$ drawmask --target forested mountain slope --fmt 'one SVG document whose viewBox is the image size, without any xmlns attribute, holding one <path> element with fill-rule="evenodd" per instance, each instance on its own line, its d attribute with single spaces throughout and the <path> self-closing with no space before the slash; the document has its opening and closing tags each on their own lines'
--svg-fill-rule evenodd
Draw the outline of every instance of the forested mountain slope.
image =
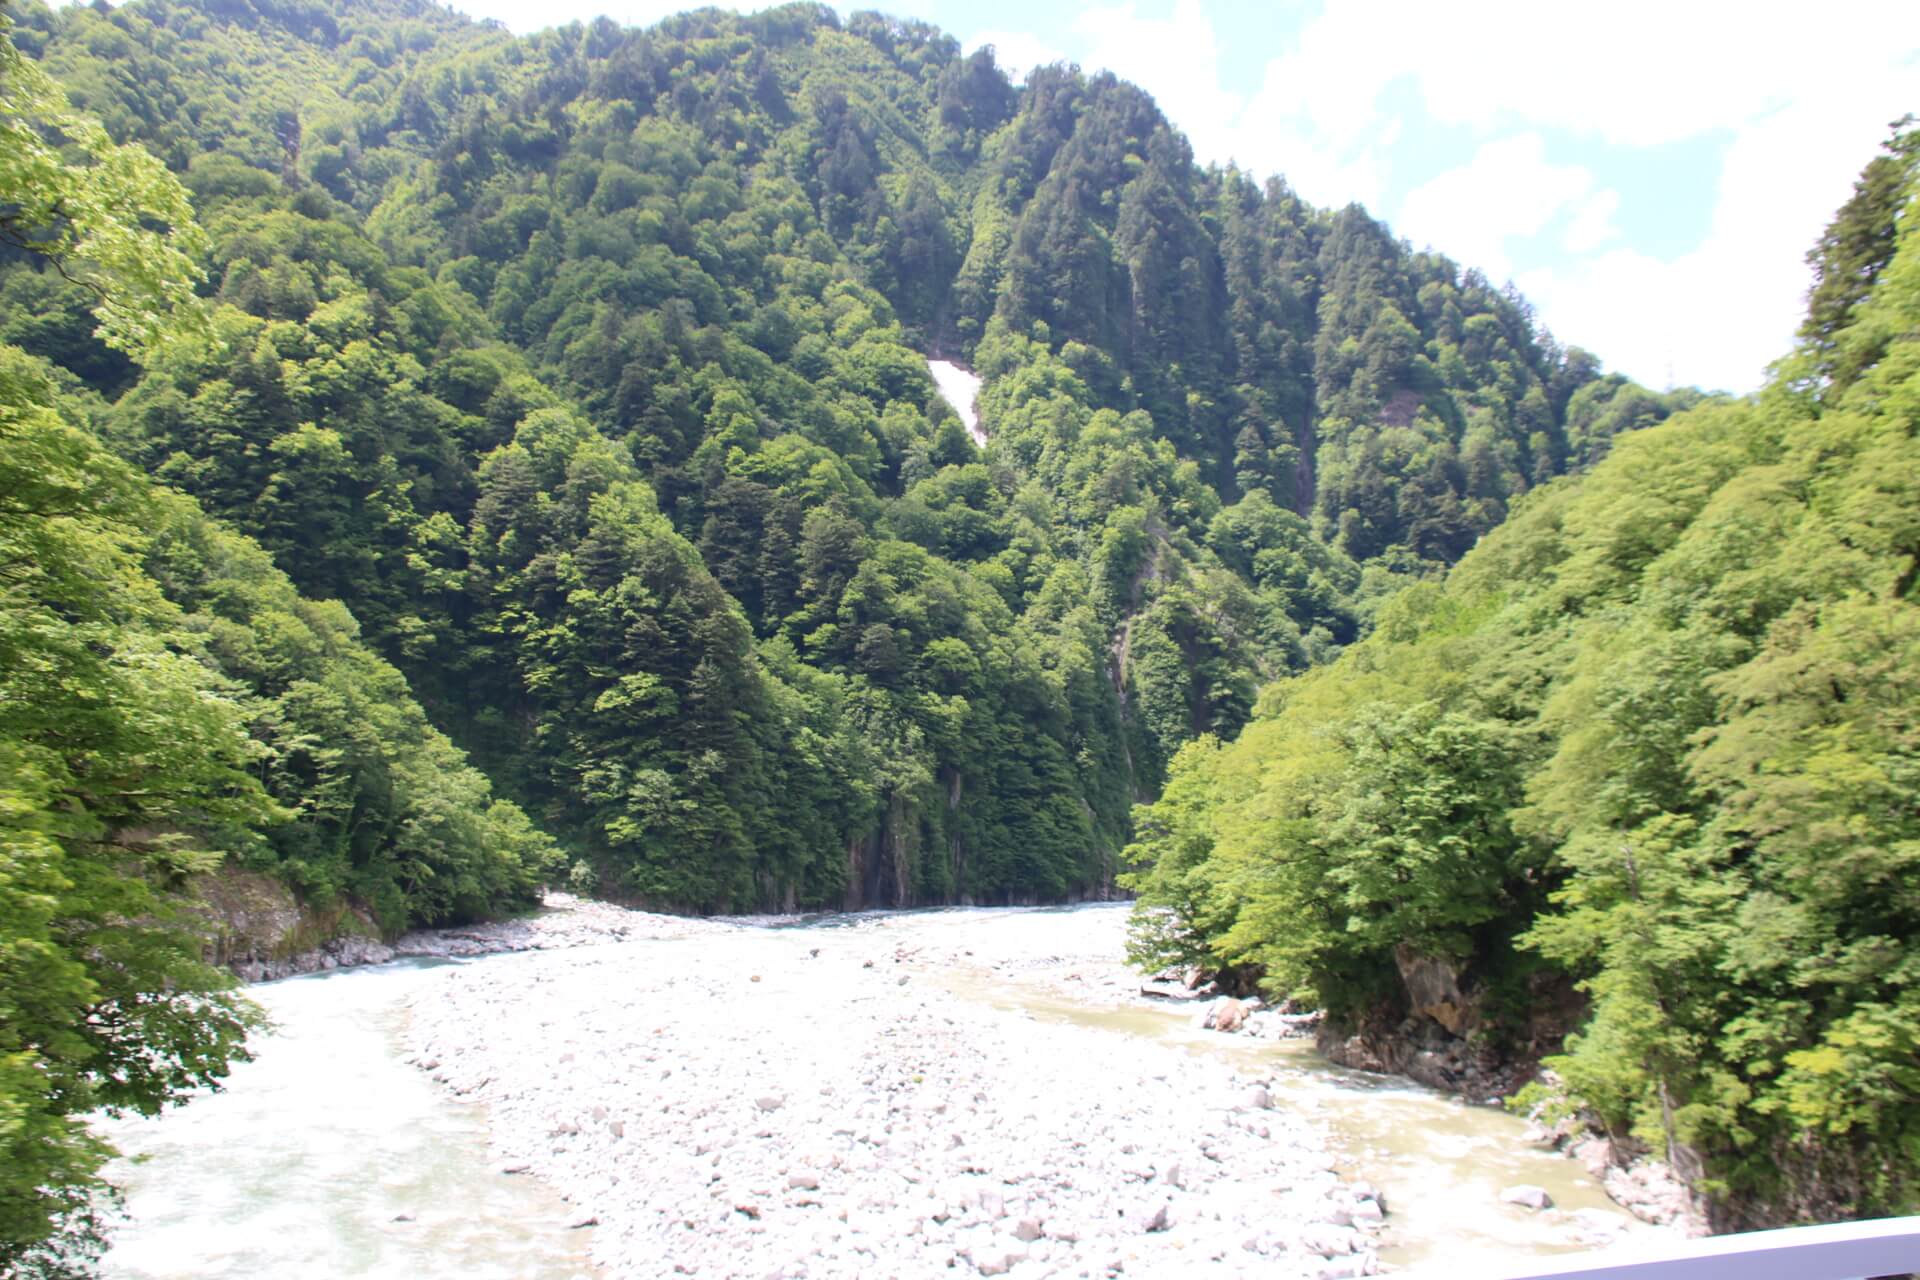
<svg viewBox="0 0 1920 1280">
<path fill-rule="evenodd" d="M 1698 408 L 1623 441 L 1588 474 L 1536 490 L 1441 583 L 1412 586 L 1383 609 L 1376 632 L 1323 669 L 1273 685 L 1236 743 L 1200 739 L 1178 754 L 1163 798 L 1142 813 L 1140 950 L 1148 957 L 1256 966 L 1270 988 L 1327 1006 L 1342 1038 L 1357 1031 L 1383 1053 L 1449 1043 L 1495 1059 L 1555 1048 L 1569 1016 L 1577 1031 L 1553 1058 L 1565 1097 L 1622 1141 L 1636 1139 L 1669 1156 L 1723 1229 L 1912 1212 L 1920 1195 L 1916 972 L 1920 931 L 1920 605 L 1920 137 L 1909 118 L 1811 256 L 1816 282 L 1800 344 L 1756 400 Z"/>
<path fill-rule="evenodd" d="M 1020 86 L 931 27 L 798 4 L 747 18 L 705 10 L 638 32 L 604 21 L 521 38 L 420 2 L 139 0 L 117 7 L 15 5 L 0 55 L 0 1096 L 0 1265 L 88 1224 L 84 1189 L 104 1155 L 75 1118 L 97 1104 L 149 1110 L 226 1071 L 247 1024 L 170 905 L 194 874 L 222 861 L 278 876 L 310 904 L 357 905 L 384 931 L 514 910 L 551 880 L 688 910 L 1065 898 L 1138 867 L 1144 955 L 1222 965 L 1319 1004 L 1363 1043 L 1439 1037 L 1495 1062 L 1553 1049 L 1566 1104 L 1669 1154 L 1726 1227 L 1914 1206 L 1913 880 L 1920 287 L 1912 132 L 1898 136 L 1819 245 L 1804 341 L 1762 396 L 1737 403 L 1645 391 L 1540 332 L 1520 298 L 1399 241 L 1361 209 L 1313 210 L 1277 180 L 1203 167 L 1145 94 L 1110 77 L 1042 67 Z M 928 380 L 927 355 L 965 362 L 984 378 L 978 447 Z"/>
<path fill-rule="evenodd" d="M 1460 556 L 1533 485 L 1598 458 L 1618 431 L 1661 419 L 1673 406 L 1540 333 L 1521 299 L 1400 242 L 1361 209 L 1310 209 L 1275 180 L 1202 167 L 1146 94 L 1111 77 L 1043 67 L 1021 86 L 929 26 L 799 4 L 749 17 L 704 10 L 640 32 L 603 21 L 522 38 L 418 4 L 137 1 L 117 8 L 19 9 L 17 39 L 120 139 L 149 146 L 181 176 L 207 229 L 211 332 L 138 369 L 91 338 L 84 294 L 29 260 L 0 273 L 0 337 L 66 367 L 112 401 L 100 429 L 118 452 L 262 543 L 305 596 L 341 601 L 446 732 L 568 849 L 576 882 L 655 904 L 699 908 L 1051 898 L 1108 887 L 1137 802 L 1156 795 L 1173 752 L 1197 733 L 1237 733 L 1261 683 L 1330 657 L 1365 633 L 1381 598 Z M 964 360 L 982 374 L 986 449 L 976 448 L 926 376 L 926 353 Z"/>
<path fill-rule="evenodd" d="M 256 1018 L 205 959 L 205 917 L 181 911 L 198 877 L 227 864 L 277 876 L 300 892 L 313 920 L 349 920 L 357 907 L 371 932 L 488 916 L 530 905 L 552 870 L 554 846 L 431 726 L 398 671 L 365 648 L 345 607 L 303 599 L 260 548 L 107 452 L 98 439 L 106 404 L 68 372 L 0 343 L 0 1274 L 71 1275 L 97 1245 L 105 1204 L 91 1197 L 108 1148 L 87 1127 L 93 1110 L 153 1112 L 224 1076 Z M 159 361 L 170 343 L 201 340 L 191 254 L 204 246 L 182 189 L 148 153 L 112 144 L 98 124 L 74 112 L 0 34 L 0 237 L 84 292 L 99 322 L 102 359 Z"/>
</svg>

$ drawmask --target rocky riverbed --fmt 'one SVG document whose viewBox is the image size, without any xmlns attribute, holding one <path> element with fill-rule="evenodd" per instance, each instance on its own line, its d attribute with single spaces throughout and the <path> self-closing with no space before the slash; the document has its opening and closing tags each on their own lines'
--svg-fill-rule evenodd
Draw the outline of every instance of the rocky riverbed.
<svg viewBox="0 0 1920 1280">
<path fill-rule="evenodd" d="M 186 1280 L 263 1275 L 399 1275 L 466 1280 L 676 1275 L 1351 1275 L 1399 1269 L 1430 1276 L 1510 1274 L 1524 1258 L 1666 1233 L 1633 1221 L 1607 1193 L 1646 1212 L 1658 1189 L 1599 1161 L 1589 1141 L 1570 1160 L 1543 1149 L 1579 1138 L 1390 1078 L 1331 1067 L 1280 1010 L 1248 1009 L 1171 982 L 1144 982 L 1120 964 L 1126 907 L 935 911 L 787 921 L 673 919 L 560 897 L 530 919 L 405 938 L 399 963 L 333 966 L 254 991 L 275 1022 L 221 1092 L 161 1118 L 96 1122 L 126 1156 L 107 1171 L 127 1192 L 127 1216 L 102 1267 L 109 1280 Z"/>
<path fill-rule="evenodd" d="M 1378 1269 L 1372 1245 L 1387 1208 L 1373 1188 L 1340 1180 L 1323 1129 L 1306 1114 L 1280 1108 L 1261 1074 L 1138 1038 L 1035 1018 L 965 997 L 944 979 L 976 962 L 1044 983 L 1105 982 L 1112 974 L 1115 912 L 939 913 L 854 919 L 841 928 L 778 929 L 623 913 L 606 946 L 549 950 L 448 971 L 414 1000 L 413 1060 L 459 1096 L 487 1103 L 501 1173 L 535 1175 L 555 1187 L 593 1231 L 593 1254 L 609 1275 L 815 1276 L 859 1274 L 1356 1276 Z M 525 925 L 534 934 L 581 927 L 562 910 Z"/>
<path fill-rule="evenodd" d="M 403 940 L 410 955 L 492 958 L 437 971 L 412 994 L 408 1058 L 459 1100 L 485 1104 L 496 1178 L 537 1180 L 558 1192 L 605 1276 L 1230 1275 L 1341 1277 L 1410 1268 L 1421 1275 L 1492 1274 L 1525 1257 L 1681 1234 L 1635 1221 L 1606 1195 L 1619 1174 L 1557 1156 L 1517 1119 L 1389 1078 L 1330 1067 L 1312 1049 L 1310 1017 L 1147 980 L 1123 965 L 1124 907 L 876 913 L 819 920 L 690 920 L 559 897 L 532 919 Z"/>
</svg>

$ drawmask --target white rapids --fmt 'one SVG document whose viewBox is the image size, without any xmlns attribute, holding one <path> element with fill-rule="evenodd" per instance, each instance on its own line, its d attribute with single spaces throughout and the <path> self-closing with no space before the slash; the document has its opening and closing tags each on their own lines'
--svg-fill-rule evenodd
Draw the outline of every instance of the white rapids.
<svg viewBox="0 0 1920 1280">
<path fill-rule="evenodd" d="M 983 381 L 972 372 L 950 361 L 927 359 L 927 365 L 941 395 L 953 407 L 976 445 L 983 447 L 988 443 L 987 432 L 980 426 L 977 408 L 977 399 Z"/>
<path fill-rule="evenodd" d="M 224 1091 L 159 1118 L 100 1121 L 96 1127 L 126 1155 L 105 1170 L 124 1190 L 127 1215 L 101 1265 L 105 1280 L 242 1280 L 264 1276 L 407 1276 L 430 1280 L 565 1280 L 590 1274 L 590 1231 L 570 1229 L 580 1215 L 534 1177 L 501 1177 L 490 1159 L 487 1110 L 452 1096 L 402 1056 L 407 1000 L 438 985 L 432 965 L 405 963 L 289 979 L 248 989 L 277 1026 L 255 1040 L 256 1061 L 238 1066 Z"/>
</svg>

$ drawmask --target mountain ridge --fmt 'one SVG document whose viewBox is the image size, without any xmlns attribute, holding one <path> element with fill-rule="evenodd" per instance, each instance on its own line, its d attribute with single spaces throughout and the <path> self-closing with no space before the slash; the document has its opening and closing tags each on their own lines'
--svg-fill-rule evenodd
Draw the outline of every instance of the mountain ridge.
<svg viewBox="0 0 1920 1280">
<path fill-rule="evenodd" d="M 224 344 L 153 367 L 118 397 L 108 434 L 129 457 L 261 539 L 306 594 L 343 600 L 456 741 L 571 850 L 580 884 L 658 905 L 698 908 L 1019 898 L 1107 891 L 1135 801 L 1152 797 L 1167 759 L 1193 733 L 1236 731 L 1262 682 L 1330 655 L 1362 633 L 1375 600 L 1460 555 L 1523 492 L 1681 402 L 1642 391 L 1539 333 L 1518 297 L 1395 240 L 1361 210 L 1311 211 L 1280 183 L 1201 166 L 1145 93 L 1110 76 L 1041 67 L 1017 90 L 992 63 L 927 25 L 800 4 L 745 17 L 699 10 L 639 31 L 599 20 L 520 38 L 430 7 L 144 1 L 110 12 L 25 10 L 21 41 L 119 136 L 156 147 L 193 190 L 215 242 L 210 287 Z M 921 356 L 937 350 L 973 360 L 992 439 L 982 454 L 935 392 Z M 39 354 L 99 366 L 72 300 L 64 336 L 39 327 Z M 808 812 L 774 813 L 777 795 L 812 795 Z M 15 271 L 10 301 L 51 284 Z"/>
</svg>

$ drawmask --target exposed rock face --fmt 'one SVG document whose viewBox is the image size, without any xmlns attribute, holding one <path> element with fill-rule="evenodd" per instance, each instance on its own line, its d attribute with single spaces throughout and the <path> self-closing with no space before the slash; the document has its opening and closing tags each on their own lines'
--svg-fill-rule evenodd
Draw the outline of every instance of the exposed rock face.
<svg viewBox="0 0 1920 1280">
<path fill-rule="evenodd" d="M 366 913 L 341 905 L 324 911 L 301 903 L 285 885 L 268 875 L 225 866 L 216 873 L 195 877 L 188 890 L 198 905 L 192 909 L 206 933 L 206 955 L 211 962 L 229 968 L 244 981 L 259 981 L 360 964 L 381 963 L 393 959 L 395 952 L 381 941 L 378 928 Z"/>
<path fill-rule="evenodd" d="M 228 968 L 244 981 L 255 982 L 411 957 L 455 958 L 606 943 L 634 937 L 682 936 L 700 922 L 639 912 L 550 892 L 542 910 L 527 917 L 452 928 L 417 930 L 387 942 L 367 912 L 347 905 L 323 910 L 301 903 L 285 885 L 268 875 L 226 867 L 219 872 L 198 877 L 191 883 L 192 910 L 206 939 L 205 954 L 209 962 Z"/>
<path fill-rule="evenodd" d="M 1403 944 L 1395 948 L 1394 957 L 1414 1017 L 1430 1017 L 1453 1036 L 1464 1036 L 1478 1024 L 1478 1009 L 1461 991 L 1459 971 L 1452 962 L 1440 957 L 1419 954 Z"/>
<path fill-rule="evenodd" d="M 1508 1024 L 1497 1041 L 1492 1035 L 1482 1006 L 1486 994 L 1471 972 L 1464 972 L 1445 959 L 1417 953 L 1403 946 L 1394 955 L 1402 986 L 1401 999 L 1373 1010 L 1358 1022 L 1328 1019 L 1319 1026 L 1317 1046 L 1331 1061 L 1358 1069 L 1405 1075 L 1416 1082 L 1481 1101 L 1510 1094 L 1534 1076 L 1541 1058 L 1558 1050 L 1584 1010 L 1583 1000 L 1564 979 L 1542 976 L 1526 994 L 1527 1023 L 1516 1030 Z"/>
<path fill-rule="evenodd" d="M 358 934 L 345 934 L 329 939 L 314 949 L 296 954 L 283 961 L 258 966 L 257 977 L 241 972 L 242 977 L 251 980 L 388 962 L 396 956 L 394 950 L 374 937 Z"/>
<path fill-rule="evenodd" d="M 1455 1036 L 1431 1016 L 1409 1017 L 1389 1026 L 1370 1025 L 1359 1029 L 1329 1021 L 1321 1022 L 1316 1045 L 1331 1062 L 1361 1070 L 1402 1075 L 1420 1083 L 1482 1102 L 1511 1093 L 1533 1076 L 1534 1061 L 1515 1061 L 1502 1055 L 1481 1038 Z"/>
<path fill-rule="evenodd" d="M 1497 1048 L 1484 1031 L 1480 992 L 1471 978 L 1442 958 L 1419 954 L 1404 946 L 1396 949 L 1395 960 L 1404 992 L 1404 1004 L 1378 1011 L 1358 1025 L 1327 1020 L 1320 1025 L 1316 1046 L 1331 1062 L 1361 1070 L 1397 1075 L 1481 1102 L 1507 1097 L 1538 1075 L 1540 1058 L 1557 1051 L 1584 1009 L 1580 997 L 1563 982 L 1540 982 L 1530 994 L 1531 1019 L 1520 1035 Z M 1550 1128 L 1535 1123 L 1523 1140 L 1539 1149 L 1560 1149 L 1584 1162 L 1614 1201 L 1641 1220 L 1658 1225 L 1677 1225 L 1696 1235 L 1705 1232 L 1704 1219 L 1684 1180 L 1663 1163 L 1614 1149 L 1604 1138 L 1580 1137 L 1583 1127 L 1571 1121 Z M 1535 1209 L 1549 1207 L 1513 1197 L 1539 1188 L 1511 1187 L 1501 1198 Z"/>
</svg>

